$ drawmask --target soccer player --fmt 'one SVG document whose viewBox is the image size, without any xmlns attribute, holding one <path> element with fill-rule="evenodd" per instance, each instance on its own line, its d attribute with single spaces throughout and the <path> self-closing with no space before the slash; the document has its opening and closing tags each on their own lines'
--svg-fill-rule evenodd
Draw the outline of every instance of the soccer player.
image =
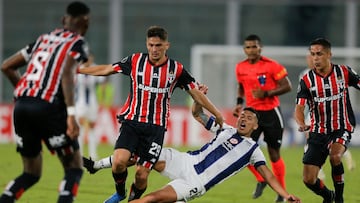
<svg viewBox="0 0 360 203">
<path fill-rule="evenodd" d="M 202 105 L 216 117 L 216 123 L 223 124 L 223 117 L 219 111 L 202 92 L 198 90 L 196 81 L 185 69 L 181 63 L 169 58 L 166 53 L 170 46 L 168 39 L 168 34 L 166 30 L 159 26 L 152 26 L 148 28 L 146 35 L 146 45 L 148 53 L 135 53 L 113 64 L 99 65 L 80 69 L 79 72 L 84 74 L 99 75 L 105 76 L 117 73 L 121 73 L 130 77 L 130 90 L 129 95 L 120 113 L 119 118 L 121 122 L 120 133 L 115 145 L 112 169 L 116 191 L 105 203 L 118 202 L 126 198 L 126 193 L 125 184 L 127 177 L 127 162 L 134 153 L 137 161 L 135 180 L 131 187 L 129 200 L 135 199 L 140 197 L 146 189 L 148 176 L 154 164 L 157 162 L 162 148 L 164 136 L 167 126 L 170 109 L 170 99 L 173 92 L 176 87 L 180 87 L 190 94 L 194 100 Z"/>
<path fill-rule="evenodd" d="M 348 149 L 344 152 L 343 156 L 345 160 L 348 170 L 352 171 L 355 169 L 356 165 L 355 161 L 353 160 L 352 155 L 349 149 Z M 301 80 L 304 75 L 314 67 L 312 59 L 312 56 L 309 54 L 307 54 L 306 58 L 307 64 L 307 68 L 302 71 L 301 72 L 299 75 L 299 81 Z M 309 107 L 307 104 L 305 107 L 304 113 L 305 117 L 305 123 L 309 123 L 310 122 L 310 118 Z M 318 174 L 318 178 L 322 180 L 324 180 L 326 177 L 325 173 L 321 167 Z M 308 131 L 304 131 L 304 133 L 307 140 L 309 137 L 309 133 Z M 307 145 L 305 145 L 305 152 L 307 148 Z"/>
<path fill-rule="evenodd" d="M 266 165 L 266 160 L 260 148 L 256 142 L 251 139 L 251 134 L 258 126 L 258 113 L 253 109 L 248 107 L 244 108 L 239 117 L 237 123 L 237 128 L 224 124 L 222 129 L 219 130 L 218 126 L 213 125 L 214 118 L 206 115 L 203 111 L 201 106 L 195 103 L 193 106 L 193 116 L 208 129 L 217 134 L 213 139 L 197 150 L 186 152 L 180 152 L 172 148 L 164 148 L 161 152 L 159 160 L 155 165 L 153 169 L 168 177 L 173 180 L 161 189 L 146 195 L 142 198 L 132 201 L 133 203 L 189 201 L 203 195 L 209 190 L 226 179 L 238 173 L 249 164 L 253 164 L 259 172 L 271 187 L 271 188 L 290 202 L 301 202 L 299 198 L 289 194 L 280 184 Z"/>
<path fill-rule="evenodd" d="M 349 66 L 333 64 L 331 60 L 332 55 L 330 42 L 323 38 L 317 38 L 310 43 L 309 50 L 314 67 L 301 78 L 298 89 L 295 111 L 295 118 L 301 132 L 309 130 L 309 137 L 307 141 L 308 146 L 303 157 L 303 181 L 306 186 L 316 194 L 322 197 L 324 203 L 330 203 L 334 201 L 337 203 L 343 203 L 344 179 L 344 168 L 341 159 L 351 139 L 351 134 L 354 130 L 355 126 L 355 117 L 350 102 L 349 89 L 350 85 L 360 90 L 360 77 Z M 332 178 L 335 192 L 331 191 L 325 186 L 324 182 L 317 177 L 320 169 L 329 155 Z M 305 116 L 304 111 L 306 103 L 309 105 L 310 115 L 310 125 L 305 122 Z"/>
<path fill-rule="evenodd" d="M 76 74 L 76 82 L 75 95 L 76 101 L 75 105 L 76 111 L 76 117 L 79 121 L 80 127 L 79 139 L 80 149 L 83 153 L 83 145 L 86 133 L 88 140 L 88 153 L 91 158 L 97 159 L 97 140 L 94 133 L 94 129 L 98 112 L 98 104 L 96 94 L 96 87 L 100 84 L 105 81 L 105 77 L 99 77 L 88 75 L 80 74 Z M 80 68 L 88 66 L 95 65 L 94 60 L 94 56 L 91 54 L 89 54 L 88 61 L 80 66 Z"/>
<path fill-rule="evenodd" d="M 65 174 L 59 188 L 58 203 L 72 203 L 77 192 L 82 175 L 82 161 L 77 138 L 79 134 L 79 127 L 75 119 L 74 94 L 74 74 L 78 64 L 87 61 L 87 55 L 84 48 L 85 42 L 83 37 L 89 26 L 89 7 L 82 2 L 73 2 L 68 5 L 62 21 L 63 27 L 41 35 L 35 41 L 5 60 L 2 65 L 2 70 L 15 87 L 14 95 L 15 99 L 14 116 L 14 125 L 17 136 L 17 150 L 21 155 L 23 167 L 23 172 L 17 177 L 9 182 L 0 198 L 0 203 L 12 203 L 19 199 L 24 192 L 39 181 L 42 171 L 42 141 L 52 153 L 56 153 L 64 169 Z M 18 68 L 27 65 L 25 73 L 21 76 Z"/>
<path fill-rule="evenodd" d="M 254 108 L 260 114 L 259 127 L 253 132 L 252 136 L 253 140 L 258 141 L 261 134 L 263 133 L 265 142 L 266 142 L 273 172 L 284 189 L 285 187 L 285 164 L 280 154 L 280 149 L 282 142 L 284 123 L 280 108 L 280 104 L 279 95 L 285 94 L 291 90 L 291 84 L 287 76 L 287 71 L 284 66 L 271 59 L 261 55 L 262 45 L 260 37 L 252 34 L 246 37 L 244 41 L 243 48 L 247 58 L 236 65 L 235 72 L 238 83 L 238 91 L 237 104 L 233 113 L 237 117 L 243 106 L 246 100 L 246 106 Z M 255 199 L 261 196 L 266 185 L 266 181 L 262 177 L 255 169 L 252 165 L 248 167 L 255 176 L 258 182 L 252 197 Z M 279 194 L 275 202 L 283 202 L 284 198 Z"/>
</svg>

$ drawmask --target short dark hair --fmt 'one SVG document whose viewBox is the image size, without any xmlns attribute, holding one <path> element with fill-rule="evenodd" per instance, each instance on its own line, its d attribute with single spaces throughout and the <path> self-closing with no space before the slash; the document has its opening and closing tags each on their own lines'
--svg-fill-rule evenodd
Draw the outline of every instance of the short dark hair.
<svg viewBox="0 0 360 203">
<path fill-rule="evenodd" d="M 159 26 L 150 26 L 147 31 L 147 38 L 154 37 L 159 37 L 160 39 L 165 41 L 168 40 L 168 35 L 167 31 L 163 28 Z"/>
<path fill-rule="evenodd" d="M 315 45 L 320 45 L 324 47 L 326 49 L 331 49 L 331 44 L 327 39 L 323 38 L 318 38 L 314 39 L 314 40 L 310 42 L 310 46 Z"/>
<path fill-rule="evenodd" d="M 77 1 L 75 1 L 71 3 L 67 6 L 66 12 L 67 14 L 73 17 L 77 17 L 82 15 L 86 15 L 90 13 L 90 9 L 89 8 L 85 3 Z"/>
<path fill-rule="evenodd" d="M 247 111 L 249 111 L 255 114 L 257 119 L 259 120 L 260 119 L 260 115 L 259 114 L 254 108 L 250 107 L 246 107 L 242 110 Z"/>
<path fill-rule="evenodd" d="M 261 43 L 262 45 L 261 39 L 258 35 L 254 34 L 251 34 L 247 36 L 244 41 L 258 41 L 260 45 Z"/>
</svg>

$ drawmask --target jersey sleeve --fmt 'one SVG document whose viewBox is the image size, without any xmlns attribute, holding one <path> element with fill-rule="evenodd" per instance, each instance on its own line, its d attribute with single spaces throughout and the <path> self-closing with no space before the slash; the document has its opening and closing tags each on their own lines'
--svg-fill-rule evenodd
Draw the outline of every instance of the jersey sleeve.
<svg viewBox="0 0 360 203">
<path fill-rule="evenodd" d="M 266 160 L 264 155 L 259 146 L 257 146 L 257 147 L 252 154 L 250 160 L 250 164 L 254 165 L 255 168 L 259 167 L 260 165 L 264 165 L 266 164 Z"/>
<path fill-rule="evenodd" d="M 124 58 L 120 61 L 112 64 L 113 68 L 116 72 L 122 73 L 126 75 L 130 75 L 132 67 L 132 56 L 128 56 Z"/>
<path fill-rule="evenodd" d="M 28 61 L 30 60 L 33 48 L 36 42 L 33 42 L 27 45 L 27 46 L 20 50 L 20 52 L 24 58 L 26 62 L 30 62 Z"/>
<path fill-rule="evenodd" d="M 72 48 L 70 50 L 70 56 L 72 56 L 77 62 L 82 63 L 86 62 L 88 59 L 88 48 L 84 40 L 80 39 L 81 40 L 76 41 Z"/>
<path fill-rule="evenodd" d="M 307 103 L 307 99 L 310 98 L 310 93 L 308 88 L 307 88 L 305 83 L 303 79 L 301 79 L 298 86 L 297 91 L 296 104 L 301 105 L 305 105 Z"/>
<path fill-rule="evenodd" d="M 183 68 L 183 69 L 176 85 L 178 87 L 185 90 L 189 90 L 193 89 L 197 87 L 195 80 L 187 70 Z"/>
<path fill-rule="evenodd" d="M 360 79 L 359 75 L 352 69 L 353 68 L 347 67 L 349 71 L 349 85 L 355 87 L 355 88 L 360 90 Z"/>
</svg>

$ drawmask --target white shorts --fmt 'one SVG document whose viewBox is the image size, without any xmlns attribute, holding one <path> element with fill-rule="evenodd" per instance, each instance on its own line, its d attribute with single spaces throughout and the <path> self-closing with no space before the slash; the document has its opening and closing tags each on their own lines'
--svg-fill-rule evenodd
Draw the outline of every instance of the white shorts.
<svg viewBox="0 0 360 203">
<path fill-rule="evenodd" d="M 76 109 L 76 117 L 79 118 L 85 118 L 92 122 L 95 122 L 97 118 L 98 112 L 98 105 L 96 104 L 88 105 L 76 103 L 75 107 Z"/>
<path fill-rule="evenodd" d="M 177 194 L 177 200 L 182 200 L 189 201 L 195 198 L 202 196 L 206 192 L 205 188 L 202 183 L 193 166 L 191 158 L 187 153 L 181 152 L 171 148 L 163 148 L 160 156 L 159 160 L 165 160 L 166 164 L 165 165 L 165 169 L 160 173 L 163 175 L 170 178 L 172 181 L 168 185 L 172 186 Z"/>
</svg>

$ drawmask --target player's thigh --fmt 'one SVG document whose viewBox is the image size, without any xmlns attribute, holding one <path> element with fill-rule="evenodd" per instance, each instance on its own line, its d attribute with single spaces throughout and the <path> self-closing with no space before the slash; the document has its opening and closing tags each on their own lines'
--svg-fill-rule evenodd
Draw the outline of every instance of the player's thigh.
<svg viewBox="0 0 360 203">
<path fill-rule="evenodd" d="M 157 161 L 159 159 L 160 153 L 161 152 L 164 139 L 165 132 L 165 128 L 161 126 L 153 125 L 145 125 L 143 126 L 139 126 L 142 131 L 140 135 L 140 140 L 139 144 L 136 149 L 135 153 L 138 157 L 139 155 L 138 163 L 143 165 L 147 165 L 149 164 L 154 165 Z M 148 167 L 151 168 L 153 167 Z"/>
<path fill-rule="evenodd" d="M 200 183 L 194 183 L 195 180 L 194 179 L 189 181 L 190 180 L 180 179 L 176 179 L 167 184 L 172 187 L 176 194 L 177 200 L 185 200 L 186 202 L 198 197 L 202 196 L 206 192 L 203 186 L 202 187 Z"/>
<path fill-rule="evenodd" d="M 326 135 L 315 133 L 309 133 L 309 137 L 307 141 L 307 146 L 306 146 L 303 158 L 303 164 L 314 165 L 319 167 L 320 169 L 326 160 L 329 152 L 328 147 L 328 140 L 329 140 Z"/>
<path fill-rule="evenodd" d="M 16 136 L 17 150 L 22 156 L 31 158 L 37 156 L 40 152 L 42 147 L 41 142 L 42 137 L 41 136 L 42 122 L 41 124 L 42 117 L 42 113 L 43 109 L 41 107 L 42 104 L 33 99 L 29 98 L 21 98 L 16 101 L 15 104 L 13 116 L 13 119 Z"/>
</svg>

